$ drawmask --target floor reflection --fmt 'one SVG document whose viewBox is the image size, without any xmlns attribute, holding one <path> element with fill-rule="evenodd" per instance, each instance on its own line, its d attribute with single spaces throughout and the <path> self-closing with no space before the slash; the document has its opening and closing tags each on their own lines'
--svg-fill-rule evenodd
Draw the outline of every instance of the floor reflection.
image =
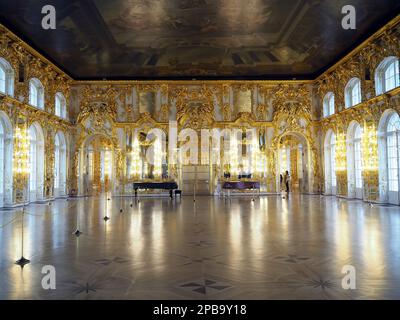
<svg viewBox="0 0 400 320">
<path fill-rule="evenodd" d="M 134 202 L 129 198 L 82 198 L 57 200 L 51 204 L 33 204 L 27 207 L 24 217 L 24 255 L 32 261 L 22 269 L 13 263 L 21 256 L 22 225 L 20 208 L 0 211 L 0 299 L 281 299 L 400 299 L 400 270 L 400 207 L 370 206 L 360 201 L 338 199 L 334 197 L 306 196 L 293 195 L 286 199 L 279 196 L 265 196 L 253 201 L 249 198 L 233 198 L 229 201 L 211 197 L 199 197 L 194 204 L 191 196 L 172 201 L 168 198 L 143 198 Z M 357 289 L 349 291 L 341 288 L 342 267 L 351 264 L 357 271 Z M 54 265 L 57 273 L 57 289 L 48 291 L 41 288 L 43 265 Z M 72 234 L 77 228 L 83 233 L 79 238 Z M 104 221 L 106 213 L 110 220 Z"/>
</svg>

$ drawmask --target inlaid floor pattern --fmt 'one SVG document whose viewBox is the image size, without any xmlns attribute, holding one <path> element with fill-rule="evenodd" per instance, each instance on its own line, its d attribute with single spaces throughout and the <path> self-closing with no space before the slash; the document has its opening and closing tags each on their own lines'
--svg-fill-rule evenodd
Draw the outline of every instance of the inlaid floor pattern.
<svg viewBox="0 0 400 320">
<path fill-rule="evenodd" d="M 252 202 L 251 197 L 233 198 L 229 201 L 208 196 L 198 197 L 195 203 L 188 197 L 172 201 L 168 198 L 142 198 L 131 205 L 131 198 L 112 197 L 109 202 L 103 197 L 60 199 L 48 204 L 33 204 L 26 207 L 24 231 L 24 256 L 32 261 L 22 268 L 14 263 L 21 255 L 21 208 L 0 211 L 0 299 L 379 299 L 400 299 L 400 208 L 395 206 L 371 206 L 361 201 L 348 201 L 330 197 L 307 195 L 293 195 L 286 199 L 274 195 L 257 198 Z M 56 290 L 42 289 L 42 268 L 46 265 L 53 265 L 56 271 Z M 342 289 L 342 268 L 347 265 L 355 266 L 356 274 L 356 290 Z M 73 234 L 77 227 L 82 233 L 78 238 Z M 107 214 L 109 221 L 103 219 Z"/>
</svg>

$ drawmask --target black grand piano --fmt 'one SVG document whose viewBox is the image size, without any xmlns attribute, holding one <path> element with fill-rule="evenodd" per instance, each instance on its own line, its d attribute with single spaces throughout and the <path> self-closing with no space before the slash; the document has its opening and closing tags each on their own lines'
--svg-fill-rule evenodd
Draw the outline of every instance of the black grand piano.
<svg viewBox="0 0 400 320">
<path fill-rule="evenodd" d="M 227 181 L 223 182 L 222 187 L 223 192 L 224 196 L 226 196 L 225 189 L 227 192 L 228 197 L 230 197 L 230 191 L 233 190 L 249 190 L 253 191 L 253 201 L 254 199 L 254 191 L 256 190 L 258 191 L 258 195 L 260 195 L 260 188 L 261 186 L 260 181 L 246 181 L 240 180 L 242 181 Z"/>
<path fill-rule="evenodd" d="M 251 189 L 251 190 L 258 189 L 259 191 L 260 187 L 260 182 L 258 181 L 227 181 L 223 183 L 222 188 L 225 189 L 230 190 L 235 189 L 240 190 Z"/>
<path fill-rule="evenodd" d="M 137 197 L 137 193 L 138 189 L 154 189 L 165 190 L 169 190 L 169 193 L 172 200 L 173 196 L 173 190 L 174 190 L 178 189 L 178 185 L 175 181 L 172 181 L 168 182 L 134 182 L 133 184 L 133 188 L 135 193 L 135 197 Z"/>
</svg>

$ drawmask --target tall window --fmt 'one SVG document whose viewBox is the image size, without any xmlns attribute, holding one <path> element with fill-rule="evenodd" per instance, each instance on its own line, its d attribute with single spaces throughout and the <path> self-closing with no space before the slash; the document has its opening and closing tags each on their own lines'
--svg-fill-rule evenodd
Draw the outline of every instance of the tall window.
<svg viewBox="0 0 400 320">
<path fill-rule="evenodd" d="M 0 208 L 6 203 L 11 204 L 13 191 L 12 184 L 12 176 L 13 178 L 12 165 L 13 152 L 12 147 L 12 128 L 11 123 L 8 117 L 4 112 L 0 111 Z"/>
<path fill-rule="evenodd" d="M 354 78 L 350 80 L 346 86 L 345 91 L 345 104 L 346 108 L 348 108 L 356 105 L 360 103 L 361 103 L 361 83 L 359 79 L 358 78 Z"/>
<path fill-rule="evenodd" d="M 58 92 L 55 96 L 55 115 L 56 115 L 62 118 L 66 118 L 66 102 L 65 98 L 62 93 Z"/>
<path fill-rule="evenodd" d="M 390 117 L 388 122 L 387 129 L 387 149 L 388 171 L 388 187 L 389 191 L 395 192 L 399 192 L 399 159 L 400 141 L 399 137 L 400 131 L 400 120 L 397 112 Z"/>
<path fill-rule="evenodd" d="M 326 94 L 323 101 L 323 113 L 324 117 L 327 117 L 334 114 L 335 112 L 335 103 L 334 94 L 331 92 L 330 92 Z"/>
<path fill-rule="evenodd" d="M 347 137 L 347 167 L 348 189 L 348 197 L 354 197 L 359 199 L 363 199 L 363 190 L 362 167 L 362 129 L 359 123 L 354 121 L 350 124 Z"/>
<path fill-rule="evenodd" d="M 5 163 L 5 129 L 3 124 L 1 120 L 0 123 L 0 194 L 3 195 L 4 195 L 4 181 Z"/>
<path fill-rule="evenodd" d="M 2 93 L 6 93 L 6 73 L 3 67 L 0 64 L 0 92 Z"/>
<path fill-rule="evenodd" d="M 31 105 L 41 109 L 44 109 L 44 89 L 40 81 L 36 78 L 32 78 L 29 83 L 29 102 Z"/>
<path fill-rule="evenodd" d="M 336 184 L 337 186 L 336 177 L 336 165 L 335 156 L 336 154 L 335 149 L 336 141 L 335 134 L 330 130 L 327 134 L 325 140 L 325 177 L 326 193 L 331 194 L 336 194 Z"/>
<path fill-rule="evenodd" d="M 55 146 L 54 151 L 54 192 L 55 196 L 60 196 L 65 195 L 66 189 L 65 191 L 66 183 L 66 145 L 65 138 L 62 132 L 58 132 L 55 137 L 55 143 L 54 141 Z"/>
<path fill-rule="evenodd" d="M 375 75 L 376 91 L 377 95 L 387 92 L 399 86 L 400 86 L 400 82 L 399 59 L 396 57 L 387 57 L 380 63 L 376 71 Z"/>
</svg>

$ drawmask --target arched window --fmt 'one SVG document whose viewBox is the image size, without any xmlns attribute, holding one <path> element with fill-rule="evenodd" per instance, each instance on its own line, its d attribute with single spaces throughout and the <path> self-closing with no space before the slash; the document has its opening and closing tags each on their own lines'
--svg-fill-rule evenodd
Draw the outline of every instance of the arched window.
<svg viewBox="0 0 400 320">
<path fill-rule="evenodd" d="M 379 171 L 380 191 L 381 201 L 385 201 L 394 204 L 400 204 L 400 183 L 399 179 L 400 151 L 400 117 L 394 110 L 387 110 L 382 117 L 379 128 L 379 139 L 378 143 L 379 153 Z"/>
<path fill-rule="evenodd" d="M 336 194 L 336 164 L 335 157 L 336 151 L 335 153 L 336 138 L 334 133 L 330 129 L 325 138 L 324 148 L 325 156 L 325 181 L 326 191 L 325 189 L 326 194 Z"/>
<path fill-rule="evenodd" d="M 12 67 L 8 62 L 8 61 L 3 58 L 0 57 L 0 92 L 7 95 L 12 96 L 13 96 L 14 90 L 14 72 Z"/>
<path fill-rule="evenodd" d="M 363 199 L 363 189 L 362 166 L 362 130 L 360 125 L 356 122 L 352 122 L 349 128 L 347 138 L 347 162 L 348 184 L 348 193 L 349 197 L 354 197 L 359 199 Z"/>
<path fill-rule="evenodd" d="M 31 105 L 36 107 L 40 109 L 44 109 L 44 90 L 43 86 L 40 81 L 36 78 L 32 78 L 29 82 L 29 102 Z"/>
<path fill-rule="evenodd" d="M 6 92 L 6 72 L 4 68 L 0 65 L 0 92 L 5 94 Z"/>
<path fill-rule="evenodd" d="M 334 114 L 335 112 L 335 103 L 334 94 L 331 92 L 330 92 L 326 94 L 323 101 L 323 113 L 324 117 L 327 117 Z"/>
<path fill-rule="evenodd" d="M 4 112 L 0 112 L 0 207 L 4 206 L 5 203 L 10 204 L 12 203 L 12 156 L 12 128 L 11 123 L 8 117 Z"/>
<path fill-rule="evenodd" d="M 345 91 L 345 108 L 349 108 L 358 104 L 361 103 L 361 83 L 359 79 L 358 78 L 354 78 L 350 80 L 346 86 Z"/>
<path fill-rule="evenodd" d="M 29 141 L 30 145 L 29 158 L 29 167 L 30 171 L 29 180 L 29 201 L 34 201 L 39 200 L 43 198 L 44 178 L 44 139 L 42 130 L 40 126 L 36 123 L 29 126 Z"/>
<path fill-rule="evenodd" d="M 60 117 L 62 118 L 66 118 L 66 102 L 65 98 L 62 93 L 58 92 L 55 96 L 55 115 Z"/>
<path fill-rule="evenodd" d="M 5 167 L 4 169 L 5 161 L 5 130 L 4 126 L 2 122 L 0 122 L 0 195 L 3 195 L 4 193 L 4 175 Z"/>
<path fill-rule="evenodd" d="M 379 95 L 389 91 L 399 86 L 400 84 L 399 60 L 397 57 L 387 57 L 380 63 L 375 73 L 376 94 Z"/>
<path fill-rule="evenodd" d="M 58 132 L 55 137 L 54 158 L 54 195 L 57 197 L 65 195 L 66 191 L 66 143 L 64 135 L 62 132 Z"/>
<path fill-rule="evenodd" d="M 387 135 L 387 147 L 388 169 L 388 178 L 389 186 L 388 191 L 399 192 L 399 149 L 400 140 L 399 142 L 400 124 L 400 120 L 397 113 L 391 116 L 388 122 L 386 133 Z"/>
</svg>

